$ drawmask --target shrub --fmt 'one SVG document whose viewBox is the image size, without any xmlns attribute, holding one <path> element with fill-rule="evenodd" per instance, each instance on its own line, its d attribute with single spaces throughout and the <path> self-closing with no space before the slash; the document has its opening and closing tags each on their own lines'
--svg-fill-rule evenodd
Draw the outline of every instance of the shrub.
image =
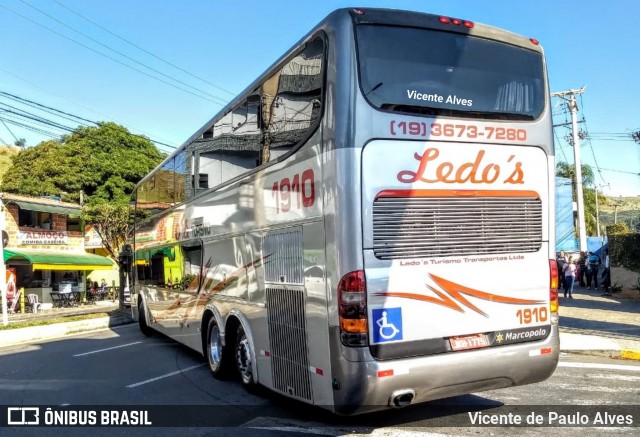
<svg viewBox="0 0 640 437">
<path fill-rule="evenodd" d="M 610 260 L 612 265 L 620 265 L 633 271 L 640 272 L 640 234 L 634 233 L 629 233 L 625 234 L 609 234 L 609 250 Z"/>
<path fill-rule="evenodd" d="M 609 225 L 606 226 L 606 233 L 608 236 L 616 234 L 625 234 L 630 232 L 628 227 L 626 223 L 624 222 L 620 222 Z"/>
</svg>

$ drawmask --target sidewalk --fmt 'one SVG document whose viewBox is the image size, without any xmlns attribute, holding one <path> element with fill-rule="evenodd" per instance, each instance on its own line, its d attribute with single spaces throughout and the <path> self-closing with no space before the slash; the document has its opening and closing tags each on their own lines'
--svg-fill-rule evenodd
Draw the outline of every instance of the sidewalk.
<svg viewBox="0 0 640 437">
<path fill-rule="evenodd" d="M 569 353 L 579 353 L 625 359 L 640 360 L 640 292 L 638 292 L 639 299 L 628 299 L 611 296 L 603 296 L 603 290 L 589 290 L 578 285 L 574 287 L 573 299 L 563 298 L 563 291 L 559 292 L 560 298 L 560 333 L 561 351 Z"/>
<path fill-rule="evenodd" d="M 85 304 L 68 308 L 57 308 L 41 311 L 37 313 L 17 313 L 8 315 L 9 325 L 24 322 L 28 323 L 56 319 L 69 319 L 63 322 L 12 329 L 0 329 L 0 347 L 12 346 L 26 344 L 35 341 L 59 338 L 63 338 L 68 335 L 108 328 L 133 322 L 130 308 L 120 309 L 118 302 L 106 301 L 100 301 L 95 304 Z M 82 316 L 92 314 L 104 314 L 103 316 L 74 321 L 74 316 Z"/>
<path fill-rule="evenodd" d="M 604 356 L 623 359 L 640 360 L 640 291 L 638 299 L 629 299 L 617 298 L 615 294 L 610 297 L 603 297 L 601 290 L 589 290 L 576 286 L 573 293 L 573 299 L 565 299 L 560 291 L 560 337 L 561 351 L 567 353 L 577 353 Z M 62 317 L 99 312 L 109 313 L 110 316 L 78 322 L 69 322 L 60 324 L 8 330 L 0 330 L 0 347 L 42 339 L 60 337 L 68 334 L 111 327 L 132 322 L 130 309 L 119 310 L 117 302 L 103 301 L 96 305 L 83 305 L 72 308 L 53 309 L 35 314 L 9 314 L 9 322 L 14 323 L 20 321 Z"/>
</svg>

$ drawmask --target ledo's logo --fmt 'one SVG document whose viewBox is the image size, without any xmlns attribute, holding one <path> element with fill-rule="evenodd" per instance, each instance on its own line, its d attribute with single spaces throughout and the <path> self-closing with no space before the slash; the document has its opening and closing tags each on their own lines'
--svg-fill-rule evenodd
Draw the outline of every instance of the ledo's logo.
<svg viewBox="0 0 640 437">
<path fill-rule="evenodd" d="M 402 183 L 412 183 L 418 181 L 430 183 L 442 182 L 447 183 L 461 183 L 470 182 L 474 184 L 492 184 L 500 180 L 505 184 L 524 184 L 524 175 L 521 161 L 514 161 L 515 155 L 511 155 L 504 163 L 488 161 L 485 157 L 485 150 L 479 150 L 476 155 L 475 160 L 463 163 L 459 165 L 438 158 L 440 154 L 439 149 L 431 147 L 421 155 L 417 153 L 413 156 L 419 163 L 417 171 L 403 170 L 398 173 L 397 178 Z M 509 174 L 504 180 L 500 177 L 505 174 Z"/>
</svg>

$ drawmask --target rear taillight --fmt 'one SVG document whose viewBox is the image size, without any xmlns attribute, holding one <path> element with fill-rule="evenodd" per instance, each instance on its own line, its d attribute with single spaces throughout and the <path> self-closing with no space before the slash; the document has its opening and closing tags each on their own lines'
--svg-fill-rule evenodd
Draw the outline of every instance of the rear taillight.
<svg viewBox="0 0 640 437">
<path fill-rule="evenodd" d="M 550 312 L 557 314 L 559 305 L 558 300 L 558 289 L 559 281 L 557 263 L 554 259 L 549 259 L 550 275 L 550 285 L 549 283 L 550 291 Z"/>
<path fill-rule="evenodd" d="M 338 297 L 339 315 L 341 338 L 342 343 L 347 346 L 367 346 L 367 333 L 368 329 L 366 299 L 366 283 L 364 271 L 359 270 L 345 274 L 338 283 Z"/>
</svg>

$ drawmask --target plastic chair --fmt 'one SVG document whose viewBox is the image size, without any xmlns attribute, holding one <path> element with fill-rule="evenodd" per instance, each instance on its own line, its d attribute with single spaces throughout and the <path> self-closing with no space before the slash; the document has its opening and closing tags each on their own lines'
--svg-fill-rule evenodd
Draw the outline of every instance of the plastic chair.
<svg viewBox="0 0 640 437">
<path fill-rule="evenodd" d="M 30 294 L 26 297 L 28 298 L 29 305 L 31 308 L 31 312 L 33 313 L 37 313 L 41 307 L 42 304 L 39 301 L 38 295 L 34 294 Z"/>
</svg>

